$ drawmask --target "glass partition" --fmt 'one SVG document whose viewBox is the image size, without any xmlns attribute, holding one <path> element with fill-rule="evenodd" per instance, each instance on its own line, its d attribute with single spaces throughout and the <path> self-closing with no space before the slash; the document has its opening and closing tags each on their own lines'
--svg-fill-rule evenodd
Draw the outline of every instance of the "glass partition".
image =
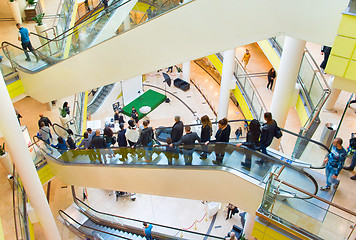
<svg viewBox="0 0 356 240">
<path fill-rule="evenodd" d="M 313 235 L 322 239 L 333 239 L 337 240 L 350 239 L 353 227 L 355 226 L 355 222 L 349 220 L 356 217 L 351 214 L 332 207 L 325 202 L 312 197 L 306 198 L 288 198 L 285 193 L 291 189 L 282 182 L 277 180 L 275 175 L 271 174 L 271 175 L 266 185 L 262 203 L 259 211 L 270 218 L 297 231 L 305 231 Z M 308 196 L 307 195 L 299 192 L 300 195 Z M 294 192 L 298 192 L 295 188 Z M 343 216 L 340 215 L 341 211 Z"/>
<path fill-rule="evenodd" d="M 122 1 L 118 0 L 112 2 L 108 7 L 92 15 L 84 22 L 64 32 L 41 46 L 34 46 L 36 54 L 40 57 L 35 61 L 26 62 L 25 58 L 24 50 L 17 46 L 7 42 L 3 42 L 2 47 L 6 46 L 6 50 L 4 53 L 15 65 L 23 71 L 30 73 L 35 73 L 81 52 L 89 48 L 94 46 L 94 40 L 104 27 L 106 23 L 120 7 L 128 4 L 131 0 Z M 165 13 L 171 10 L 193 1 L 194 0 L 186 0 L 182 5 L 175 1 L 168 0 L 157 6 L 157 0 L 150 0 L 145 3 L 152 7 L 155 13 L 150 20 L 160 16 Z M 68 7 L 70 7 L 73 0 L 67 0 L 63 5 L 63 19 L 67 19 Z M 144 22 L 136 24 L 131 24 L 129 28 L 130 29 L 144 23 Z M 29 52 L 31 58 L 35 59 L 33 54 Z M 54 51 L 56 47 L 61 51 Z M 58 24 L 59 28 L 64 28 Z M 58 42 L 61 44 L 52 44 Z M 102 40 L 104 41 L 110 38 L 104 39 Z M 57 54 L 50 54 L 54 52 Z M 95 45 L 100 43 L 96 42 Z"/>
</svg>

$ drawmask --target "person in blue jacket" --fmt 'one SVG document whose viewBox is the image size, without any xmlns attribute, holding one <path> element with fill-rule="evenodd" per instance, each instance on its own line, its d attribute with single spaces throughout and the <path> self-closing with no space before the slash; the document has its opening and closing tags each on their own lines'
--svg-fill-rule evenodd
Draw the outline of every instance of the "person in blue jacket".
<svg viewBox="0 0 356 240">
<path fill-rule="evenodd" d="M 340 138 L 335 138 L 333 142 L 333 147 L 332 145 L 331 153 L 325 158 L 324 163 L 325 164 L 326 164 L 325 168 L 326 176 L 326 186 L 320 188 L 320 190 L 325 191 L 329 191 L 332 183 L 334 186 L 335 190 L 339 184 L 340 180 L 337 179 L 338 176 L 344 165 L 347 154 L 346 150 L 342 147 L 343 140 Z"/>
<path fill-rule="evenodd" d="M 30 34 L 27 28 L 22 27 L 20 23 L 17 23 L 16 26 L 19 30 L 19 34 L 18 39 L 21 43 L 21 44 L 26 56 L 26 61 L 31 61 L 28 51 L 31 51 L 34 55 L 36 58 L 37 63 L 39 61 L 39 57 L 38 56 L 33 48 L 29 38 Z"/>
<path fill-rule="evenodd" d="M 65 141 L 60 135 L 57 139 L 58 143 L 56 145 L 52 144 L 50 145 L 53 147 L 57 149 L 60 154 L 61 154 L 64 161 L 68 161 L 68 158 L 66 154 L 64 153 L 66 153 L 68 149 Z"/>
</svg>

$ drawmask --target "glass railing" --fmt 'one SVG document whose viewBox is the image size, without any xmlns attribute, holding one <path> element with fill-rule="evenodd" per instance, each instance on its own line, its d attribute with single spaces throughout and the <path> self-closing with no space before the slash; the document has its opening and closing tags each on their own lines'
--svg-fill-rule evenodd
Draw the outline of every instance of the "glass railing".
<svg viewBox="0 0 356 240">
<path fill-rule="evenodd" d="M 78 207 L 80 212 L 84 213 L 90 219 L 94 219 L 94 222 L 100 222 L 100 224 L 113 228 L 120 229 L 126 229 L 129 233 L 131 228 L 134 234 L 141 234 L 144 221 L 129 218 L 115 215 L 98 211 L 92 208 L 77 198 L 76 197 L 74 201 Z M 152 232 L 153 238 L 158 237 L 165 237 L 168 239 L 181 239 L 179 238 L 188 239 L 223 239 L 225 238 L 209 235 L 203 234 L 198 232 L 194 232 L 173 227 L 166 226 L 154 223 L 148 223 L 154 225 L 154 231 Z M 139 229 L 139 233 L 135 232 Z"/>
<path fill-rule="evenodd" d="M 303 192 L 300 191 L 290 183 L 280 180 L 276 171 L 270 177 L 266 185 L 262 203 L 259 212 L 266 216 L 267 218 L 305 235 L 307 234 L 312 239 L 329 239 L 338 240 L 351 239 L 351 236 L 356 223 L 350 219 L 355 219 L 356 213 L 334 204 L 303 190 Z M 290 199 L 286 198 L 291 189 L 301 195 L 307 196 L 307 198 L 296 198 Z"/>
<path fill-rule="evenodd" d="M 35 51 L 39 56 L 38 61 L 31 61 L 29 62 L 25 61 L 25 57 L 24 50 L 17 46 L 7 42 L 3 42 L 4 52 L 5 56 L 9 59 L 20 69 L 29 73 L 35 73 L 77 54 L 93 46 L 93 42 L 96 37 L 101 31 L 107 22 L 114 13 L 117 10 L 122 6 L 129 3 L 132 0 L 118 0 L 109 5 L 106 9 L 94 14 L 83 23 L 68 30 L 41 46 L 35 47 Z M 168 0 L 162 4 L 156 7 L 156 15 L 152 19 L 160 16 L 165 13 L 183 5 L 171 4 L 166 2 L 176 2 Z M 56 52 L 54 48 L 58 45 L 52 43 L 56 41 L 62 41 L 58 48 L 60 49 L 62 54 L 58 55 L 53 55 L 51 56 L 48 49 L 52 47 L 52 52 Z M 143 22 L 137 25 L 131 24 L 130 29 L 145 23 Z M 156 6 L 156 0 L 150 0 L 149 3 Z M 28 52 L 33 60 L 35 59 L 32 53 Z M 194 0 L 184 1 L 184 4 L 186 4 Z M 49 47 L 51 43 L 53 46 Z"/>
<path fill-rule="evenodd" d="M 29 228 L 28 216 L 27 211 L 27 196 L 25 190 L 22 185 L 21 181 L 14 167 L 14 170 L 12 175 L 12 179 L 8 181 L 12 181 L 13 195 L 13 202 L 14 224 L 16 236 L 16 239 L 30 239 Z"/>
<path fill-rule="evenodd" d="M 72 17 L 73 12 L 74 0 L 63 0 L 63 3 L 62 3 L 60 12 L 59 12 L 56 24 L 53 25 L 57 27 L 56 28 L 58 35 L 59 35 L 65 32 L 69 29 L 69 25 Z"/>
<path fill-rule="evenodd" d="M 99 7 L 103 7 L 100 0 L 88 0 L 87 3 L 83 2 L 79 3 L 78 6 L 76 18 L 76 23 L 83 21 L 96 11 L 97 11 L 101 8 Z"/>
<path fill-rule="evenodd" d="M 236 77 L 238 87 L 245 93 L 244 97 L 248 104 L 251 112 L 255 119 L 262 121 L 264 120 L 264 113 L 267 112 L 267 109 L 257 89 L 253 83 L 249 75 L 244 68 L 241 63 L 237 58 L 235 58 L 234 73 L 235 79 Z"/>
<path fill-rule="evenodd" d="M 309 118 L 302 128 L 301 131 L 303 135 L 307 135 L 312 136 L 312 134 L 307 131 L 314 130 L 313 127 L 314 122 L 318 119 L 321 109 L 329 96 L 331 91 L 329 86 L 325 78 L 318 65 L 306 47 L 305 49 L 300 67 L 297 81 L 301 87 L 300 94 L 304 99 L 308 114 Z M 285 36 L 280 36 L 269 39 L 269 41 L 279 55 L 281 56 L 283 49 L 284 44 Z"/>
<path fill-rule="evenodd" d="M 5 57 L 1 55 L 0 58 L 0 70 L 2 74 L 2 75 L 5 79 L 6 77 L 11 75 L 15 73 L 16 73 L 16 71 L 15 67 L 11 61 L 10 61 Z M 3 50 L 1 46 L 0 48 Z"/>
</svg>

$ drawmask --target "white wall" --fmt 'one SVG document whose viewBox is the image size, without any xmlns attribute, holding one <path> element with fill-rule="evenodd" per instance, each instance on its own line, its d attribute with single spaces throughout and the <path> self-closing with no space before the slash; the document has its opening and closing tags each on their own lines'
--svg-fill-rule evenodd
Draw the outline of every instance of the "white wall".
<svg viewBox="0 0 356 240">
<path fill-rule="evenodd" d="M 154 195 L 212 201 L 223 202 L 229 202 L 235 205 L 253 215 L 259 207 L 263 196 L 264 188 L 260 186 L 258 181 L 251 178 L 235 170 L 229 172 L 222 170 L 212 170 L 207 166 L 205 170 L 194 168 L 188 169 L 183 166 L 179 169 L 177 165 L 175 170 L 169 167 L 147 166 L 128 166 L 92 164 L 81 166 L 73 164 L 63 165 L 57 163 L 49 159 L 49 165 L 53 174 L 69 185 L 83 186 L 111 190 L 118 190 L 130 192 Z"/>
<path fill-rule="evenodd" d="M 168 66 L 198 58 L 282 34 L 291 36 L 323 44 L 331 44 L 334 40 L 341 16 L 341 12 L 347 7 L 348 0 L 313 0 L 311 4 L 309 0 L 247 0 L 197 0 L 118 36 L 111 39 L 36 74 L 28 74 L 22 73 L 21 76 L 26 93 L 40 102 L 47 102 L 54 99 L 59 99 L 73 94 L 147 73 Z"/>
</svg>

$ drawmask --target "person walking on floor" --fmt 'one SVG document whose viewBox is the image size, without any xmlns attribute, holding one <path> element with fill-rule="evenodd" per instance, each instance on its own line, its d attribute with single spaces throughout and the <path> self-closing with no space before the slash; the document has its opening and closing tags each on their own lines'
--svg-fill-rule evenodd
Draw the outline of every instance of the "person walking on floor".
<svg viewBox="0 0 356 240">
<path fill-rule="evenodd" d="M 238 208 L 230 203 L 229 204 L 227 207 L 228 211 L 227 210 L 227 215 L 226 220 L 231 219 L 233 215 L 238 214 L 236 213 L 240 213 L 239 212 Z"/>
<path fill-rule="evenodd" d="M 242 135 L 242 129 L 240 126 L 235 132 L 235 134 L 238 141 L 239 139 Z"/>
<path fill-rule="evenodd" d="M 276 73 L 274 68 L 271 68 L 268 73 L 268 80 L 267 89 L 268 89 L 272 90 L 273 84 L 276 77 Z"/>
<path fill-rule="evenodd" d="M 153 228 L 152 224 L 149 224 L 146 222 L 143 223 L 144 228 L 143 230 L 146 240 L 153 240 L 152 235 L 152 228 Z"/>
<path fill-rule="evenodd" d="M 171 133 L 171 139 L 173 143 L 175 143 L 179 141 L 182 137 L 183 135 L 183 131 L 184 125 L 182 121 L 181 120 L 180 116 L 176 115 L 175 118 L 175 123 L 172 128 Z"/>
<path fill-rule="evenodd" d="M 31 52 L 36 58 L 37 63 L 39 60 L 39 58 L 31 44 L 30 39 L 30 33 L 27 28 L 22 27 L 20 23 L 17 23 L 16 26 L 19 30 L 19 34 L 18 39 L 21 43 L 23 49 L 26 56 L 26 61 L 31 61 L 28 51 L 32 51 Z"/>
<path fill-rule="evenodd" d="M 136 124 L 139 122 L 139 115 L 137 111 L 134 107 L 132 107 L 132 111 L 131 116 L 133 120 L 134 120 Z"/>
<path fill-rule="evenodd" d="M 202 126 L 201 133 L 201 141 L 205 143 L 205 142 L 210 141 L 212 134 L 212 124 L 208 116 L 206 115 L 205 115 L 201 117 L 201 122 Z M 200 156 L 201 159 L 205 159 L 207 158 L 208 150 L 208 146 L 204 145 L 202 145 L 202 149 L 203 151 L 201 155 Z"/>
<path fill-rule="evenodd" d="M 326 177 L 326 186 L 320 188 L 321 191 L 329 191 L 332 183 L 333 185 L 334 183 L 334 188 L 335 190 L 338 186 L 340 182 L 337 178 L 344 165 L 347 154 L 346 150 L 344 149 L 342 145 L 343 141 L 341 138 L 335 138 L 333 142 L 333 145 L 331 151 L 328 155 L 324 160 L 325 169 Z"/>
<path fill-rule="evenodd" d="M 276 132 L 277 125 L 276 121 L 272 119 L 272 115 L 269 111 L 264 114 L 264 118 L 266 122 L 262 126 L 262 131 L 260 140 L 260 144 L 261 152 L 265 154 L 267 154 L 267 152 L 266 148 L 271 144 Z M 261 161 L 257 163 L 263 163 L 263 161 Z"/>
<path fill-rule="evenodd" d="M 246 70 L 246 68 L 249 62 L 251 55 L 252 54 L 250 54 L 248 49 L 246 49 L 246 53 L 244 55 L 242 59 L 242 61 L 244 65 L 244 69 Z"/>
<path fill-rule="evenodd" d="M 332 49 L 331 47 L 327 46 L 323 45 L 325 46 L 322 46 L 321 51 L 321 55 L 324 55 L 324 59 L 320 66 L 320 67 L 325 74 L 325 70 L 328 60 L 329 57 Z"/>
<path fill-rule="evenodd" d="M 38 125 L 40 129 L 41 127 L 41 122 L 44 122 L 46 127 L 52 126 L 52 124 L 48 117 L 46 117 L 42 114 L 39 114 L 40 119 L 38 121 Z"/>
<path fill-rule="evenodd" d="M 173 69 L 173 66 L 169 66 L 171 67 L 168 67 L 167 72 L 168 73 L 172 73 Z"/>
<path fill-rule="evenodd" d="M 186 134 L 177 142 L 170 145 L 171 147 L 176 146 L 183 144 L 183 149 L 182 151 L 184 156 L 185 164 L 186 165 L 192 165 L 192 157 L 194 150 L 194 145 L 195 141 L 201 142 L 201 138 L 195 132 L 191 132 L 191 127 L 188 125 L 184 127 L 185 129 Z"/>
</svg>

